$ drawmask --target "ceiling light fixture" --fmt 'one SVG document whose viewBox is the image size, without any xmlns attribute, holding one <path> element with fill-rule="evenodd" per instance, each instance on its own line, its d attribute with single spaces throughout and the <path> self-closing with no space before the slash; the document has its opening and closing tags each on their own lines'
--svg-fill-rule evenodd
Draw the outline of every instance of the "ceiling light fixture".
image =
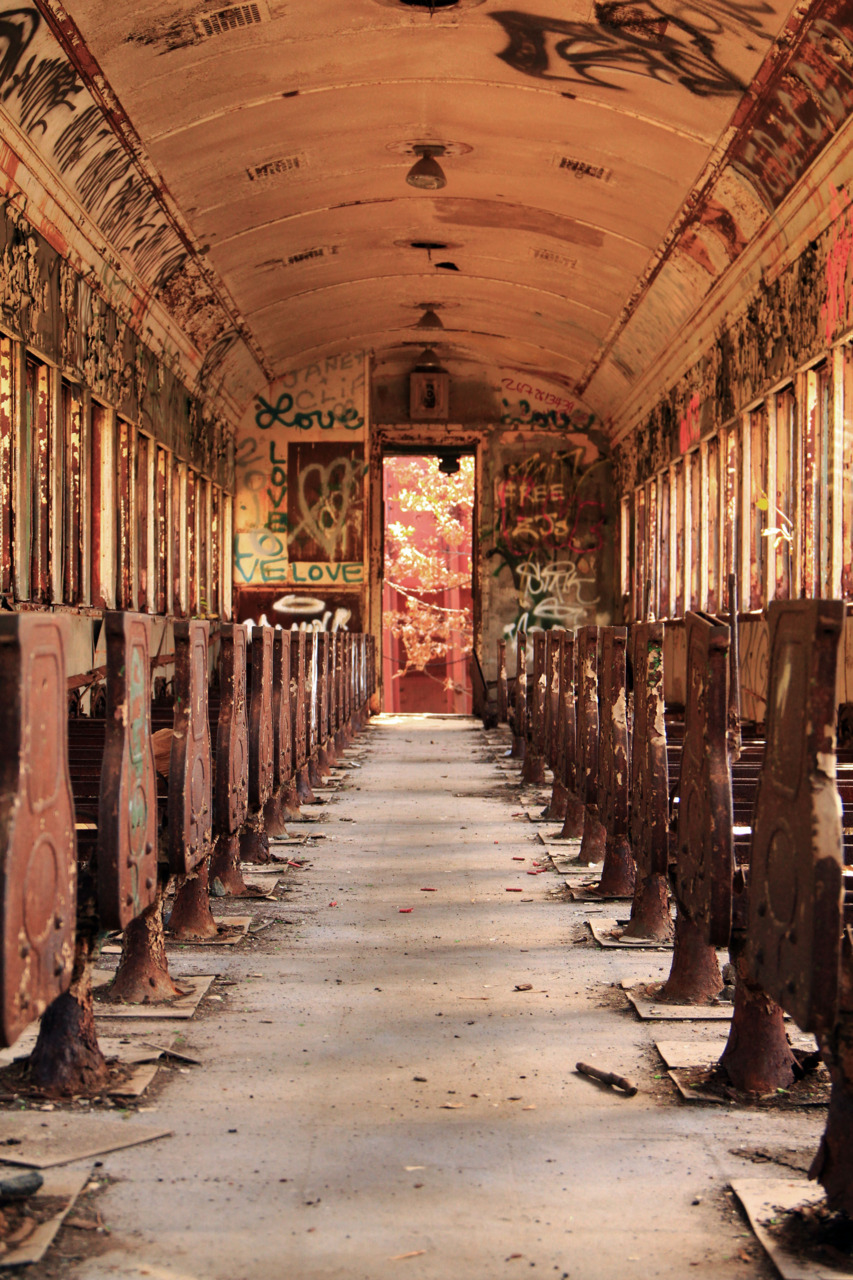
<svg viewBox="0 0 853 1280">
<path fill-rule="evenodd" d="M 443 323 L 434 308 L 434 304 L 430 304 L 425 307 L 422 317 L 418 321 L 415 327 L 422 330 L 429 330 L 444 329 Z"/>
<path fill-rule="evenodd" d="M 440 145 L 415 145 L 413 149 L 419 158 L 407 173 L 406 180 L 409 185 L 421 190 L 438 190 L 446 187 L 446 177 L 435 157 L 444 154 L 445 148 Z"/>
</svg>

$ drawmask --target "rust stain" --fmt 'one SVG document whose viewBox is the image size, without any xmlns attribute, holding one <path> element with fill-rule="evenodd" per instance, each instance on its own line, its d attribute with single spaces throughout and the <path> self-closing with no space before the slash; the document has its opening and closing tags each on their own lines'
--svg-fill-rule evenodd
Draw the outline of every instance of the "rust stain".
<svg viewBox="0 0 853 1280">
<path fill-rule="evenodd" d="M 481 228 L 511 229 L 539 236 L 546 236 L 567 243 L 593 248 L 602 247 L 605 235 L 602 230 L 550 212 L 521 205 L 476 199 L 443 199 L 434 202 L 433 209 L 438 222 Z"/>
</svg>

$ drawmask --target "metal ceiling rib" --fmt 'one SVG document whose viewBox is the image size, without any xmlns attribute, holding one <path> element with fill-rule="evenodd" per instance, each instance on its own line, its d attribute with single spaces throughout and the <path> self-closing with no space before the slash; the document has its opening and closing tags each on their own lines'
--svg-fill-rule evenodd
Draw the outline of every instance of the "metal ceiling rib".
<svg viewBox="0 0 853 1280">
<path fill-rule="evenodd" d="M 820 0 L 796 6 L 771 0 L 636 0 L 518 0 L 512 10 L 499 0 L 429 12 L 387 0 L 266 0 L 257 22 L 202 39 L 198 20 L 224 8 L 201 0 L 129 0 L 119 5 L 97 0 L 38 0 L 69 55 L 100 96 L 111 120 L 157 188 L 207 281 L 267 376 L 284 372 L 306 356 L 340 351 L 342 342 L 383 353 L 400 352 L 404 316 L 427 297 L 455 307 L 444 341 L 446 364 L 479 349 L 485 369 L 516 349 L 572 385 L 582 384 L 592 409 L 612 418 L 627 387 L 619 337 L 645 305 L 661 263 L 682 252 L 697 258 L 695 219 L 722 249 L 705 255 L 713 270 L 694 271 L 673 315 L 698 305 L 745 240 L 773 210 L 744 137 L 759 136 L 780 74 L 797 75 L 823 103 L 827 137 L 838 124 L 831 107 L 839 85 L 821 69 L 809 78 L 812 29 L 842 68 L 846 63 L 830 38 L 850 18 L 843 0 Z M 450 140 L 465 150 L 443 162 L 449 182 L 442 192 L 416 192 L 405 184 L 407 143 Z M 412 240 L 451 241 L 454 270 L 423 269 Z M 648 362 L 670 337 L 657 320 L 644 328 L 642 358 Z"/>
</svg>

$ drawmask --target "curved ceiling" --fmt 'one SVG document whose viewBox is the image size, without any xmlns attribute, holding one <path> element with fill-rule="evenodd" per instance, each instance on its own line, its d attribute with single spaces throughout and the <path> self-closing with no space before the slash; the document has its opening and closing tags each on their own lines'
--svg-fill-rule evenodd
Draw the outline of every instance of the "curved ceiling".
<svg viewBox="0 0 853 1280">
<path fill-rule="evenodd" d="M 158 186 L 173 218 L 229 315 L 257 385 L 302 364 L 357 348 L 391 360 L 424 343 L 415 327 L 425 302 L 434 303 L 443 323 L 441 359 L 530 369 L 579 391 L 603 420 L 612 417 L 640 370 L 669 339 L 667 315 L 682 322 L 747 244 L 815 154 L 850 113 L 850 25 L 841 2 L 791 6 L 771 0 L 613 3 L 559 0 L 460 0 L 434 8 L 409 0 L 255 0 L 242 4 L 75 0 L 40 0 L 39 9 Z M 422 192 L 405 183 L 416 143 L 446 145 L 444 190 Z M 767 145 L 758 124 L 780 120 L 778 100 L 809 126 L 800 141 Z M 674 254 L 682 263 L 655 303 L 653 286 Z M 625 334 L 643 306 L 648 314 L 637 333 Z"/>
</svg>

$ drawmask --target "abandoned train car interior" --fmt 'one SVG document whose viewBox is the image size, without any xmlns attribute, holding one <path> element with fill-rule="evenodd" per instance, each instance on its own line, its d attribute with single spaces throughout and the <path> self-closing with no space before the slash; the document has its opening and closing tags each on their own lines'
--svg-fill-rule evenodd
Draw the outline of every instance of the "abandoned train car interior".
<svg viewBox="0 0 853 1280">
<path fill-rule="evenodd" d="M 26 1265 L 33 1280 L 372 1280 L 544 1274 L 566 1280 L 853 1275 L 853 0 L 289 0 L 287 0 L 16 0 L 0 17 L 0 1270 Z"/>
</svg>

